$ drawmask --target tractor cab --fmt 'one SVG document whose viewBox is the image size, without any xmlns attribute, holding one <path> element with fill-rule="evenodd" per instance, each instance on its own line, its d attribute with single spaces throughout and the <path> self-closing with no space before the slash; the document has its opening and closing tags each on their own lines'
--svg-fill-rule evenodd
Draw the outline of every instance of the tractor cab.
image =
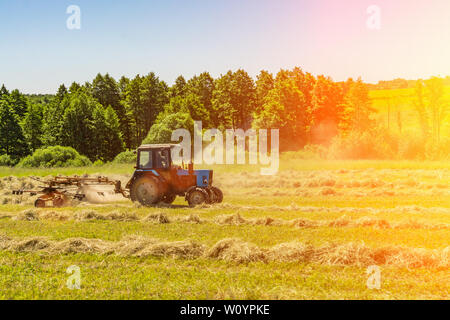
<svg viewBox="0 0 450 320">
<path fill-rule="evenodd" d="M 210 203 L 221 202 L 223 198 L 222 192 L 217 188 L 212 186 L 213 170 L 194 170 L 192 162 L 185 169 L 183 163 L 181 166 L 173 163 L 172 158 L 172 149 L 180 145 L 174 144 L 148 144 L 142 145 L 137 149 L 137 162 L 134 174 L 126 186 L 130 191 L 130 196 L 133 201 L 138 201 L 144 205 L 152 205 L 162 201 L 169 204 L 173 202 L 177 196 L 184 196 L 190 206 L 206 203 Z"/>
<path fill-rule="evenodd" d="M 141 170 L 169 170 L 172 166 L 171 152 L 172 148 L 178 146 L 174 144 L 156 144 L 154 145 L 144 145 L 140 146 L 137 150 L 137 162 L 136 169 Z"/>
</svg>

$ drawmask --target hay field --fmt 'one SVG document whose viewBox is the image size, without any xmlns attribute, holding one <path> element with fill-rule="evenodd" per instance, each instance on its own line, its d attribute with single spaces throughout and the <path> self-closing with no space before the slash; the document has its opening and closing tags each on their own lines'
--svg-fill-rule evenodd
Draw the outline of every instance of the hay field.
<svg viewBox="0 0 450 320">
<path fill-rule="evenodd" d="M 443 162 L 335 161 L 315 161 L 293 160 L 283 155 L 280 171 L 276 176 L 260 176 L 258 168 L 247 166 L 216 166 L 214 181 L 224 191 L 224 203 L 188 209 L 183 199 L 179 199 L 170 207 L 144 208 L 127 201 L 94 204 L 84 202 L 62 209 L 36 209 L 31 206 L 35 199 L 11 195 L 11 189 L 19 187 L 34 187 L 38 184 L 26 176 L 33 175 L 98 173 L 126 181 L 133 166 L 107 166 L 94 168 L 34 170 L 0 168 L 0 298 L 5 299 L 234 299 L 449 299 L 450 293 L 450 164 Z M 66 282 L 70 276 L 65 270 L 73 264 L 80 268 L 81 289 L 67 289 Z M 373 265 L 379 266 L 381 273 L 380 289 L 367 288 L 367 268 Z"/>
</svg>

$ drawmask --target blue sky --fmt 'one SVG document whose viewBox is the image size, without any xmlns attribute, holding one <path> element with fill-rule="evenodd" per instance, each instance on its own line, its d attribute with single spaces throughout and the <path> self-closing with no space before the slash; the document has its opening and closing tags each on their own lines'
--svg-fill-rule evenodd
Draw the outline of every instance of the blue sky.
<svg viewBox="0 0 450 320">
<path fill-rule="evenodd" d="M 243 68 L 254 77 L 262 68 L 276 73 L 280 68 L 300 67 L 315 74 L 327 74 L 337 80 L 361 76 L 365 80 L 374 81 L 399 77 L 411 78 L 450 73 L 450 65 L 440 57 L 450 55 L 448 14 L 450 7 L 447 0 L 416 0 L 417 7 L 410 1 L 385 1 L 348 0 L 343 2 L 334 0 L 207 0 L 130 1 L 98 0 L 83 1 L 47 0 L 36 1 L 14 0 L 0 0 L 0 81 L 10 89 L 17 88 L 26 93 L 54 93 L 60 83 L 91 81 L 97 73 L 109 73 L 118 79 L 122 74 L 131 77 L 153 71 L 170 85 L 180 73 L 187 78 L 206 70 L 216 77 L 232 69 Z M 379 31 L 368 30 L 365 24 L 367 18 L 366 7 L 373 2 L 378 2 L 383 10 L 383 28 Z M 68 5 L 78 5 L 81 10 L 81 30 L 68 30 L 66 26 Z"/>
</svg>

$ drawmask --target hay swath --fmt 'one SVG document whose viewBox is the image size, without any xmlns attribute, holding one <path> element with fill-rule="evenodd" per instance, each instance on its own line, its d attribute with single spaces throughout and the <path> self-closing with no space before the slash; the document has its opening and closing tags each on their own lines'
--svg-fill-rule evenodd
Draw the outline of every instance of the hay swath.
<svg viewBox="0 0 450 320">
<path fill-rule="evenodd" d="M 86 198 L 86 195 L 83 191 L 83 187 L 92 186 L 104 186 L 109 185 L 114 186 L 114 193 L 123 195 L 124 197 L 129 198 L 128 192 L 121 187 L 121 181 L 117 180 L 111 180 L 106 177 L 101 176 L 94 178 L 74 176 L 58 176 L 48 180 L 41 180 L 33 178 L 44 185 L 40 190 L 26 190 L 22 189 L 18 190 L 13 190 L 13 195 L 21 195 L 28 192 L 32 196 L 40 194 L 39 198 L 35 202 L 35 207 L 61 207 L 69 204 L 72 199 L 82 200 Z M 104 196 L 104 192 L 96 192 L 100 196 Z"/>
</svg>

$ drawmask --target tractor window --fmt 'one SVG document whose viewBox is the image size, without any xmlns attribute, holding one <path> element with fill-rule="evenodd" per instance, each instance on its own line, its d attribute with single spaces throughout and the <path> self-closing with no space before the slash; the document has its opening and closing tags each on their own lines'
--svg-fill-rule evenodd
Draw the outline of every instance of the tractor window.
<svg viewBox="0 0 450 320">
<path fill-rule="evenodd" d="M 142 168 L 153 168 L 152 161 L 151 151 L 149 150 L 147 151 L 140 151 L 139 158 L 139 167 Z"/>
<path fill-rule="evenodd" d="M 162 150 L 158 150 L 156 154 L 156 162 L 157 168 L 166 169 L 170 168 L 169 167 L 169 151 L 168 149 L 164 149 Z"/>
</svg>

